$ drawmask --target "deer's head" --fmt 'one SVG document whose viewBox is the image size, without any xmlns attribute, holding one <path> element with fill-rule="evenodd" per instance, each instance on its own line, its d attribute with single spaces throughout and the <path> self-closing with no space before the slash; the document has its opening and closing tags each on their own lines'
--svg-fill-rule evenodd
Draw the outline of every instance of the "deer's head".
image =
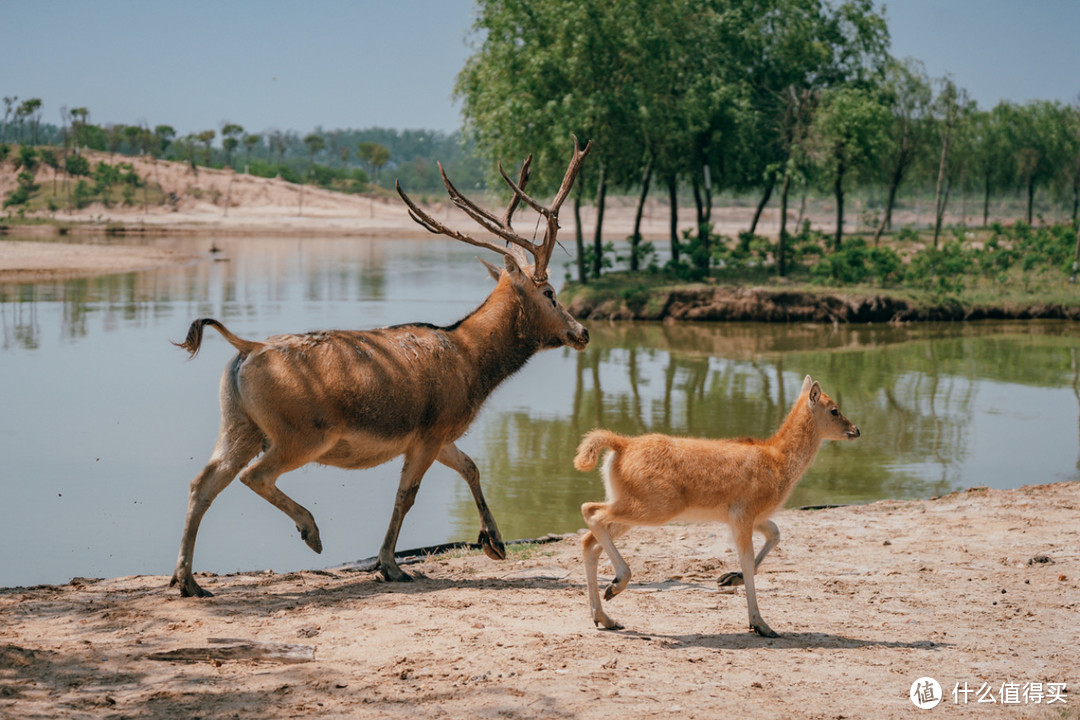
<svg viewBox="0 0 1080 720">
<path fill-rule="evenodd" d="M 591 147 L 591 141 L 582 150 L 574 137 L 574 152 L 558 192 L 549 206 L 541 205 L 524 191 L 529 178 L 532 155 L 523 162 L 517 183 L 511 179 L 499 164 L 500 173 L 512 191 L 512 197 L 502 216 L 497 216 L 462 195 L 452 184 L 439 164 L 440 172 L 450 198 L 456 205 L 488 232 L 504 241 L 504 246 L 485 240 L 476 239 L 442 224 L 416 205 L 397 184 L 397 191 L 408 207 L 412 218 L 430 232 L 448 236 L 475 246 L 491 249 L 504 256 L 504 269 L 484 262 L 497 282 L 510 284 L 520 299 L 521 304 L 543 347 L 569 346 L 582 351 L 589 341 L 588 331 L 559 303 L 549 279 L 547 268 L 557 240 L 559 209 L 569 194 L 571 188 Z M 536 243 L 518 234 L 511 225 L 514 212 L 522 202 L 542 216 L 546 226 L 543 242 Z"/>
<path fill-rule="evenodd" d="M 819 383 L 806 375 L 801 392 L 807 396 L 807 406 L 823 439 L 841 440 L 845 439 L 850 440 L 858 438 L 861 434 L 859 428 L 844 416 L 833 399 L 823 392 Z"/>
</svg>

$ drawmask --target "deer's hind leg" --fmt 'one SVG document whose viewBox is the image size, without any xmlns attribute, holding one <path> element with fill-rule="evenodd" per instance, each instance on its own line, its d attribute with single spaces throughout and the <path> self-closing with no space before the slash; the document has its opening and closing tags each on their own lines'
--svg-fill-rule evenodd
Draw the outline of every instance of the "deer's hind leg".
<svg viewBox="0 0 1080 720">
<path fill-rule="evenodd" d="M 754 562 L 755 573 L 765 557 L 775 546 L 780 538 L 779 529 L 773 521 L 767 519 L 755 525 L 755 529 L 764 535 L 766 542 L 756 556 Z M 743 575 L 741 571 L 724 573 L 717 580 L 718 587 L 732 587 L 744 585 Z"/>
<path fill-rule="evenodd" d="M 479 471 L 471 458 L 463 452 L 453 443 L 447 443 L 441 449 L 437 458 L 438 462 L 458 472 L 466 482 L 472 494 L 481 519 L 481 527 L 478 540 L 487 556 L 496 560 L 505 560 L 506 550 L 493 516 L 485 500 L 480 483 Z"/>
<path fill-rule="evenodd" d="M 193 554 L 197 534 L 202 518 L 215 498 L 260 450 L 263 440 L 262 434 L 254 424 L 242 416 L 225 413 L 216 446 L 207 464 L 191 483 L 189 493 L 189 502 L 177 564 L 169 586 L 179 585 L 182 597 L 209 597 L 213 594 L 197 585 L 192 572 Z"/>
<path fill-rule="evenodd" d="M 291 518 L 305 543 L 316 553 L 322 553 L 322 545 L 319 530 L 311 513 L 293 500 L 276 486 L 277 479 L 284 473 L 302 466 L 317 459 L 326 450 L 322 446 L 302 450 L 272 441 L 269 448 L 258 458 L 240 473 L 239 478 L 247 486 Z"/>
<path fill-rule="evenodd" d="M 593 621 L 597 626 L 601 626 L 606 629 L 620 629 L 623 627 L 603 611 L 598 585 L 598 563 L 601 552 L 605 550 L 591 529 L 584 534 L 581 540 L 589 603 Z M 610 526 L 608 535 L 618 537 L 625 533 L 627 526 Z M 605 599 L 611 599 L 617 591 L 613 591 L 614 585 L 609 585 L 605 590 Z M 629 579 L 629 568 L 625 580 Z M 583 505 L 583 515 L 586 510 Z M 622 587 L 627 583 L 623 582 Z"/>
</svg>

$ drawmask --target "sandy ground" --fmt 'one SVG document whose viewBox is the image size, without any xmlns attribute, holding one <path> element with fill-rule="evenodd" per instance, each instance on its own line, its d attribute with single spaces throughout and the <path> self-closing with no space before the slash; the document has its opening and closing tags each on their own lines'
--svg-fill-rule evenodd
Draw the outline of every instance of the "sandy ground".
<svg viewBox="0 0 1080 720">
<path fill-rule="evenodd" d="M 101 237 L 108 230 L 122 239 L 111 237 L 108 244 L 91 242 L 79 250 L 71 244 L 43 247 L 37 254 L 29 244 L 13 249 L 0 231 L 0 282 L 28 281 L 133 270 L 192 259 L 184 256 L 169 256 L 138 242 L 122 243 L 123 234 L 141 236 L 169 233 L 240 234 L 244 235 L 430 237 L 410 217 L 397 195 L 350 195 L 224 170 L 201 168 L 195 172 L 185 164 L 139 157 L 110 156 L 106 153 L 87 151 L 89 162 L 131 162 L 140 176 L 154 181 L 176 202 L 143 208 L 139 191 L 134 206 L 93 204 L 82 210 L 38 214 L 44 217 L 77 223 L 68 234 L 83 241 Z M 632 233 L 636 199 L 632 197 L 612 197 L 607 200 L 603 236 L 609 240 L 625 239 Z M 480 229 L 439 194 L 412 194 L 436 219 L 481 238 Z M 669 209 L 666 203 L 650 198 L 643 213 L 642 234 L 646 239 L 665 244 L 669 236 Z M 749 227 L 755 208 L 718 206 L 712 210 L 715 231 L 733 237 Z M 764 210 L 757 232 L 775 237 L 779 227 L 779 212 L 774 206 Z M 12 225 L 7 231 L 25 242 L 36 239 L 25 235 L 55 235 L 55 228 Z M 561 213 L 561 241 L 571 247 L 576 225 L 568 202 Z M 516 214 L 515 227 L 527 237 L 537 228 L 536 216 L 524 207 Z M 592 205 L 582 208 L 582 222 L 586 238 L 591 240 L 597 219 Z M 694 228 L 693 207 L 682 207 L 679 216 L 679 231 Z M 15 187 L 15 174 L 0 171 L 0 198 Z M 826 230 L 834 224 L 829 210 L 812 217 L 815 226 Z M 35 181 L 46 187 L 54 182 L 51 169 L 42 166 Z M 500 199 L 477 197 L 473 199 L 501 214 Z M 896 212 L 897 226 L 921 219 L 916 214 Z M 857 207 L 850 214 L 849 221 L 857 224 L 859 215 Z M 794 224 L 798 209 L 792 208 L 789 221 Z"/>
<path fill-rule="evenodd" d="M 743 590 L 719 593 L 714 579 L 736 564 L 726 529 L 706 524 L 634 530 L 619 542 L 634 572 L 629 588 L 607 605 L 626 630 L 596 631 L 589 618 L 577 538 L 515 549 L 507 561 L 497 562 L 475 553 L 433 557 L 408 568 L 424 576 L 411 584 L 384 584 L 375 574 L 341 569 L 274 575 L 272 571 L 200 578 L 216 597 L 182 600 L 161 575 L 74 581 L 64 586 L 0 590 L 0 717 L 163 718 L 423 717 L 600 718 L 618 717 L 907 718 L 919 713 L 908 697 L 913 682 L 927 675 L 939 681 L 944 697 L 938 717 L 1080 718 L 1075 695 L 1080 627 L 1080 483 L 1066 483 L 1007 491 L 973 490 L 937 499 L 779 513 L 782 541 L 758 571 L 759 599 L 764 617 L 783 637 L 768 640 L 749 634 Z M 276 651 L 289 644 L 295 660 L 210 658 L 223 637 Z M 195 647 L 194 663 L 154 659 L 153 654 Z"/>
<path fill-rule="evenodd" d="M 160 266 L 194 261 L 198 258 L 189 254 L 164 247 L 60 242 L 39 242 L 20 240 L 0 240 L 0 282 L 32 282 L 71 277 L 138 271 Z"/>
</svg>

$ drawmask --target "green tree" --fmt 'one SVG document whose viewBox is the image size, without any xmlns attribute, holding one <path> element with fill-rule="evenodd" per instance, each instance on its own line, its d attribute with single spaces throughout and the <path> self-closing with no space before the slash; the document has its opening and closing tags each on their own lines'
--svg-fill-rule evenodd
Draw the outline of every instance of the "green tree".
<svg viewBox="0 0 1080 720">
<path fill-rule="evenodd" d="M 250 165 L 250 159 L 251 153 L 254 148 L 260 141 L 260 135 L 256 134 L 244 134 L 242 141 L 245 148 L 245 168 Z"/>
<path fill-rule="evenodd" d="M 106 135 L 106 139 L 111 161 L 115 153 L 119 148 L 125 137 L 126 130 L 126 126 L 122 124 L 113 124 L 111 123 L 106 125 L 105 129 Z"/>
<path fill-rule="evenodd" d="M 850 175 L 865 177 L 870 175 L 887 140 L 887 130 L 890 120 L 889 111 L 872 92 L 851 87 L 842 87 L 825 93 L 811 131 L 812 139 L 819 162 L 826 178 L 832 181 L 836 207 L 836 229 L 833 249 L 840 250 L 842 243 L 844 216 L 845 182 Z"/>
<path fill-rule="evenodd" d="M 973 109 L 965 90 L 958 88 L 950 78 L 941 79 L 941 90 L 935 101 L 935 129 L 939 138 L 940 151 L 935 189 L 935 207 L 933 243 L 935 250 L 938 246 L 941 228 L 949 197 L 954 174 L 949 172 L 952 146 L 965 118 Z"/>
<path fill-rule="evenodd" d="M 1017 183 L 1024 189 L 1026 196 L 1026 220 L 1029 225 L 1033 221 L 1035 193 L 1038 187 L 1047 184 L 1056 175 L 1060 173 L 1067 145 L 1067 111 L 1060 103 L 1048 101 L 1034 101 L 1023 105 L 1005 104 L 1004 116 L 1006 121 Z"/>
<path fill-rule="evenodd" d="M 887 187 L 886 205 L 874 236 L 874 245 L 878 244 L 882 234 L 892 224 L 892 212 L 896 198 L 897 190 L 928 140 L 929 120 L 932 98 L 932 91 L 929 80 L 919 62 L 909 59 L 905 61 L 895 61 L 888 64 L 882 90 L 885 102 L 890 111 L 891 119 L 888 128 L 888 141 L 884 148 L 884 156 Z"/>
<path fill-rule="evenodd" d="M 111 204 L 110 192 L 112 187 L 121 181 L 121 176 L 120 169 L 115 165 L 110 164 L 100 160 L 94 168 L 93 173 L 94 186 L 93 190 L 100 198 L 103 204 L 107 207 Z"/>
<path fill-rule="evenodd" d="M 176 136 L 176 131 L 171 125 L 162 124 L 156 126 L 153 131 L 158 143 L 157 152 L 158 156 L 164 156 L 167 152 L 169 148 Z"/>
<path fill-rule="evenodd" d="M 53 170 L 54 175 L 53 194 L 56 195 L 57 189 L 57 178 L 60 167 L 60 162 L 58 157 L 54 151 L 50 148 L 43 148 L 38 152 L 42 163 Z"/>
<path fill-rule="evenodd" d="M 310 133 L 303 138 L 303 142 L 305 146 L 309 159 L 310 165 L 314 167 L 315 156 L 325 148 L 326 144 L 325 139 L 320 135 L 316 133 Z"/>
<path fill-rule="evenodd" d="M 9 119 L 17 107 L 18 96 L 3 96 L 4 110 L 3 123 L 0 127 L 0 144 L 6 143 L 7 139 L 7 132 L 9 124 Z"/>
<path fill-rule="evenodd" d="M 216 136 L 216 131 L 209 129 L 201 132 L 194 136 L 196 140 L 203 145 L 203 164 L 208 167 L 211 165 L 212 157 L 212 143 Z"/>
<path fill-rule="evenodd" d="M 29 143 L 33 145 L 37 145 L 42 103 L 41 99 L 37 98 L 32 98 L 25 101 L 19 105 L 16 111 L 16 118 L 19 125 L 19 137 L 20 143 L 26 142 L 23 131 L 24 122 L 29 124 L 30 135 Z"/>
<path fill-rule="evenodd" d="M 390 151 L 384 146 L 376 142 L 360 142 L 357 147 L 357 153 L 361 160 L 367 164 L 372 180 L 373 184 L 377 183 L 378 171 L 390 160 Z"/>
<path fill-rule="evenodd" d="M 88 140 L 86 133 L 90 115 L 89 109 L 85 107 L 72 108 L 69 112 L 72 124 L 72 134 L 74 142 L 74 146 L 77 150 L 81 147 L 87 146 Z"/>
<path fill-rule="evenodd" d="M 222 141 L 222 147 L 225 153 L 225 162 L 227 166 L 232 167 L 232 154 L 240 146 L 240 139 L 243 135 L 243 127 L 237 124 L 225 121 L 221 127 Z"/>
</svg>

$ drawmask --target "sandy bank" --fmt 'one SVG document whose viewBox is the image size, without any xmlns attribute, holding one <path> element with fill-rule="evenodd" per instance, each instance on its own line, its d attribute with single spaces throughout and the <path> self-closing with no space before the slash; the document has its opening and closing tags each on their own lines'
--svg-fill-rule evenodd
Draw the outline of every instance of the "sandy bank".
<svg viewBox="0 0 1080 720">
<path fill-rule="evenodd" d="M 816 511 L 783 511 L 777 518 L 783 538 L 758 575 L 761 612 L 782 637 L 771 641 L 747 633 L 745 596 L 717 592 L 715 578 L 736 564 L 725 529 L 705 524 L 634 530 L 620 543 L 635 574 L 627 590 L 607 606 L 627 630 L 601 633 L 589 621 L 578 544 L 572 539 L 524 550 L 500 564 L 479 555 L 432 558 L 410 569 L 425 576 L 412 584 L 383 584 L 373 574 L 338 570 L 286 574 L 248 573 L 200 580 L 218 595 L 208 600 L 180 599 L 162 576 L 73 581 L 69 586 L 0 590 L 0 714 L 4 717 L 398 717 L 656 717 L 715 718 L 737 710 L 739 717 L 908 718 L 916 711 L 907 695 L 916 678 L 934 676 L 945 690 L 944 716 L 1059 718 L 1046 693 L 1051 682 L 1077 688 L 1076 649 L 1080 644 L 1080 483 L 1066 483 L 1007 491 L 974 490 L 924 502 L 886 502 Z M 212 638 L 303 646 L 291 660 L 213 659 L 178 663 L 149 656 L 185 648 L 219 648 Z M 997 703 L 954 704 L 953 688 L 986 686 Z M 1028 688 L 1007 714 L 1001 700 L 1013 682 Z M 1079 701 L 1067 693 L 1065 709 L 1075 718 Z M 1036 704 L 1034 686 L 1045 692 Z"/>
</svg>

